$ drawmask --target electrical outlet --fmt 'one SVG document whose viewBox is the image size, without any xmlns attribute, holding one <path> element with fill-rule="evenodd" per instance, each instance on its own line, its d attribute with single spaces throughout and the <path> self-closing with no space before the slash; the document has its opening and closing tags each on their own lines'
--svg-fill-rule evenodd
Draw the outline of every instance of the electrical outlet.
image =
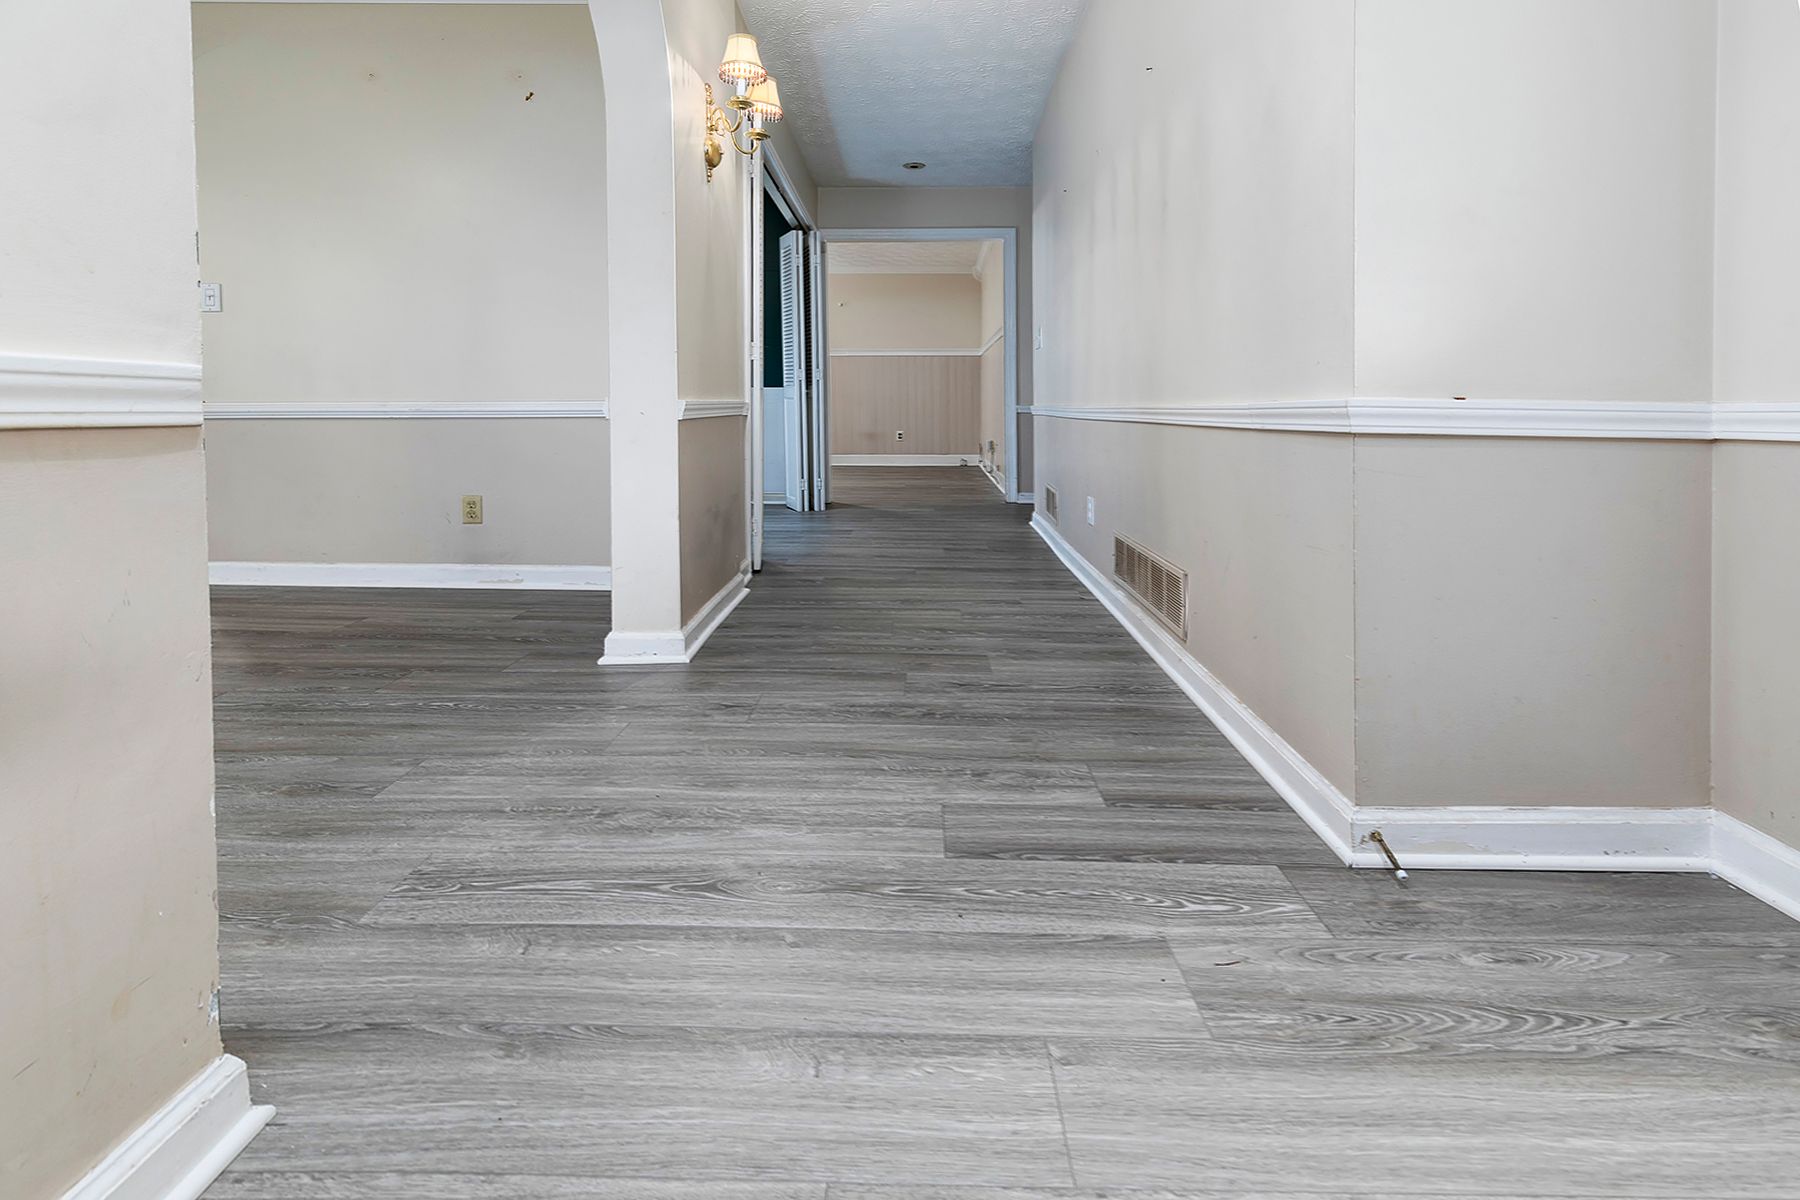
<svg viewBox="0 0 1800 1200">
<path fill-rule="evenodd" d="M 465 524 L 478 525 L 483 523 L 483 497 L 479 495 L 464 495 L 461 499 L 462 522 Z"/>
<path fill-rule="evenodd" d="M 1086 517 L 1087 523 L 1091 526 L 1096 525 L 1096 502 L 1094 497 L 1088 496 L 1086 503 Z"/>
<path fill-rule="evenodd" d="M 215 282 L 203 282 L 199 284 L 201 303 L 201 312 L 206 313 L 218 313 L 223 311 L 222 285 Z"/>
<path fill-rule="evenodd" d="M 905 435 L 904 431 L 896 431 L 895 438 L 897 442 L 904 441 Z"/>
</svg>

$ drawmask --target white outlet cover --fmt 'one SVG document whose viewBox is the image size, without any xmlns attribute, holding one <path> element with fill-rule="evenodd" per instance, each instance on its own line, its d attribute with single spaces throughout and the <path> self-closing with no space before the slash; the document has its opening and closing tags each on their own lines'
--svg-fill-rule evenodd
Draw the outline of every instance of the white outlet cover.
<svg viewBox="0 0 1800 1200">
<path fill-rule="evenodd" d="M 1086 514 L 1087 523 L 1091 526 L 1096 524 L 1096 502 L 1094 497 L 1087 497 Z"/>
</svg>

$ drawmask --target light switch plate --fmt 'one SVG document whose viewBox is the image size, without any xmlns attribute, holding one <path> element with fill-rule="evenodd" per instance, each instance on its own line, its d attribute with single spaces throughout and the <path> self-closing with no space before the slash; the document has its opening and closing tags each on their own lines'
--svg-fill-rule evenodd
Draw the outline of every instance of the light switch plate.
<svg viewBox="0 0 1800 1200">
<path fill-rule="evenodd" d="M 1091 526 L 1096 525 L 1096 502 L 1093 496 L 1087 497 L 1086 514 L 1087 523 Z"/>
<path fill-rule="evenodd" d="M 201 312 L 206 313 L 216 313 L 223 311 L 222 285 L 215 282 L 201 282 L 199 286 L 201 301 Z"/>
</svg>

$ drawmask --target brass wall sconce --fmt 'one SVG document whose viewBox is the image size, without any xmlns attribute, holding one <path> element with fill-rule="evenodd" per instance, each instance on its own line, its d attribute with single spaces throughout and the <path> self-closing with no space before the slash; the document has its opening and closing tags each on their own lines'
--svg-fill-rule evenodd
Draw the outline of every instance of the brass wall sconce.
<svg viewBox="0 0 1800 1200">
<path fill-rule="evenodd" d="M 735 117 L 716 105 L 710 83 L 705 88 L 706 116 L 704 152 L 708 182 L 722 161 L 726 140 L 744 156 L 753 157 L 762 141 L 769 136 L 767 125 L 783 119 L 776 79 L 762 66 L 755 38 L 747 34 L 733 34 L 729 38 L 719 72 L 720 81 L 732 85 L 733 93 L 725 102 Z"/>
</svg>

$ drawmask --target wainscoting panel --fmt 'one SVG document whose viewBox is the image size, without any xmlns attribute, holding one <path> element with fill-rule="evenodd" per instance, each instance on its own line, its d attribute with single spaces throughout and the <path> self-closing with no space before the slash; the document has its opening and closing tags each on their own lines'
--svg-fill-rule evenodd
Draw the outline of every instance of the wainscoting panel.
<svg viewBox="0 0 1800 1200">
<path fill-rule="evenodd" d="M 973 356 L 835 356 L 831 362 L 831 454 L 975 454 L 981 437 L 980 410 L 981 359 Z M 903 430 L 905 439 L 895 438 Z"/>
</svg>

